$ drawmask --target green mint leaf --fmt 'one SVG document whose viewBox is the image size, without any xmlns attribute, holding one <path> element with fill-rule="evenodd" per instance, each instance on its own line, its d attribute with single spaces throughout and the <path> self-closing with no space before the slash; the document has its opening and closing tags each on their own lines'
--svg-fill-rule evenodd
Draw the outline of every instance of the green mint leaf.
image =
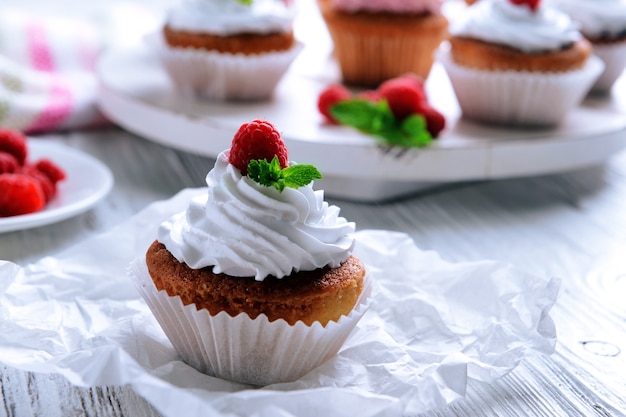
<svg viewBox="0 0 626 417">
<path fill-rule="evenodd" d="M 248 176 L 253 180 L 265 186 L 271 186 L 280 181 L 282 177 L 280 165 L 277 158 L 275 156 L 272 161 L 268 163 L 266 160 L 251 160 L 248 166 Z"/>
<path fill-rule="evenodd" d="M 352 99 L 339 102 L 331 107 L 330 112 L 339 123 L 352 127 L 364 133 L 372 135 L 389 145 L 407 147 L 424 147 L 432 143 L 432 137 L 426 128 L 426 122 L 423 116 L 417 114 L 411 115 L 401 121 L 396 120 L 386 101 L 382 100 L 376 102 L 360 99 Z"/>
<path fill-rule="evenodd" d="M 240 3 L 248 6 L 252 5 L 253 1 L 254 0 L 235 0 Z"/>
<path fill-rule="evenodd" d="M 432 136 L 428 130 L 426 120 L 424 116 L 417 114 L 413 114 L 404 119 L 401 124 L 401 129 L 408 138 L 411 145 L 408 146 L 423 147 L 431 144 L 433 140 Z"/>
<path fill-rule="evenodd" d="M 352 99 L 339 102 L 332 106 L 330 111 L 334 118 L 342 124 L 350 126 L 366 133 L 373 134 L 388 129 L 394 122 L 394 117 L 385 101 L 381 101 L 376 103 L 368 100 L 358 99 Z"/>
<path fill-rule="evenodd" d="M 308 185 L 311 182 L 317 179 L 322 179 L 322 175 L 316 167 L 312 165 L 300 164 L 302 165 L 293 165 L 284 169 L 283 173 L 285 185 L 292 188 L 297 188 Z"/>
<path fill-rule="evenodd" d="M 270 163 L 265 160 L 250 160 L 248 167 L 248 176 L 254 181 L 264 186 L 272 186 L 281 192 L 287 187 L 294 188 L 298 188 L 306 185 L 316 179 L 321 179 L 323 175 L 312 165 L 295 165 L 282 169 L 278 158 L 275 156 Z"/>
</svg>

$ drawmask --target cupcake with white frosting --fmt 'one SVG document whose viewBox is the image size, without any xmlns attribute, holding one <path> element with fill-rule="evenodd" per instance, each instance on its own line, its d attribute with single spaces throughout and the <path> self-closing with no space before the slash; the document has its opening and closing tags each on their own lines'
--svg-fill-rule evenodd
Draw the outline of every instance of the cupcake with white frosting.
<svg viewBox="0 0 626 417">
<path fill-rule="evenodd" d="M 177 89 L 183 93 L 218 100 L 240 100 L 244 101 L 268 99 L 284 74 L 301 49 L 300 43 L 295 39 L 293 29 L 294 9 L 281 0 L 183 0 L 168 11 L 161 33 L 154 42 L 158 54 Z"/>
<path fill-rule="evenodd" d="M 555 125 L 561 122 L 574 107 L 579 105 L 603 69 L 603 63 L 592 55 L 591 45 L 582 35 L 575 24 L 565 13 L 534 0 L 525 1 L 505 0 L 482 0 L 469 7 L 451 23 L 450 50 L 442 52 L 440 57 L 451 81 L 464 117 L 490 123 L 532 125 Z"/>
<path fill-rule="evenodd" d="M 311 179 L 322 177 L 313 166 L 290 163 L 280 135 L 270 123 L 256 120 L 243 125 L 234 137 L 231 149 L 220 154 L 214 167 L 207 176 L 207 192 L 193 199 L 186 210 L 163 222 L 159 227 L 157 237 L 143 258 L 136 260 L 131 267 L 131 276 L 166 334 L 185 362 L 203 372 L 226 379 L 258 385 L 296 380 L 337 353 L 343 343 L 367 308 L 370 286 L 362 262 L 352 254 L 355 225 L 339 215 L 339 208 L 324 202 L 322 190 L 313 191 Z"/>
<path fill-rule="evenodd" d="M 605 69 L 592 88 L 593 91 L 606 92 L 610 89 L 626 67 L 626 0 L 549 0 L 548 3 L 567 13 L 573 20 L 579 24 L 582 34 L 592 43 L 594 54 L 601 58 L 605 64 Z"/>
</svg>

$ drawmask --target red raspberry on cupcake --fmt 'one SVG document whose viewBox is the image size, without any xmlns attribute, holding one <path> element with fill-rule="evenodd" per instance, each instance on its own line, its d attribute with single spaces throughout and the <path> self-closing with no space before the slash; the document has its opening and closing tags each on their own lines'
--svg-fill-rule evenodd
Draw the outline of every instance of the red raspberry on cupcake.
<svg viewBox="0 0 626 417">
<path fill-rule="evenodd" d="M 233 138 L 229 155 L 229 162 L 240 170 L 241 174 L 245 176 L 248 172 L 248 166 L 251 160 L 258 160 L 263 159 L 270 163 L 276 155 L 282 169 L 288 167 L 288 153 L 280 133 L 271 123 L 261 120 L 254 120 L 250 122 L 242 124 L 235 134 Z"/>
<path fill-rule="evenodd" d="M 278 130 L 270 122 L 261 120 L 253 120 L 252 122 L 244 123 L 234 135 L 228 155 L 229 163 L 239 169 L 242 175 L 264 186 L 276 188 L 280 193 L 286 188 L 298 188 L 306 185 L 317 179 L 321 179 L 322 175 L 315 166 L 307 164 L 289 164 L 287 149 Z"/>
<path fill-rule="evenodd" d="M 539 8 L 540 0 L 508 0 L 512 3 L 518 5 L 527 5 L 533 12 L 537 10 Z"/>
</svg>

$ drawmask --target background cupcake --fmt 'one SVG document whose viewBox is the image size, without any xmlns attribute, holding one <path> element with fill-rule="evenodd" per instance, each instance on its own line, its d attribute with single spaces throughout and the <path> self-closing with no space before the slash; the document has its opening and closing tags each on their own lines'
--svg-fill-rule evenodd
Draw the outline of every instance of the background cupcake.
<svg viewBox="0 0 626 417">
<path fill-rule="evenodd" d="M 294 39 L 293 26 L 294 10 L 281 0 L 182 0 L 177 6 L 168 11 L 161 35 L 155 42 L 158 54 L 177 89 L 183 92 L 220 100 L 267 100 L 302 46 Z"/>
<path fill-rule="evenodd" d="M 562 121 L 570 110 L 580 103 L 604 67 L 600 60 L 591 56 L 591 45 L 582 36 L 577 27 L 566 14 L 541 4 L 537 1 L 480 0 L 455 17 L 451 23 L 450 50 L 442 52 L 440 56 L 452 84 L 464 117 L 491 123 L 534 125 L 555 125 Z"/>
<path fill-rule="evenodd" d="M 369 87 L 376 86 L 385 80 L 410 72 L 416 73 L 425 79 L 428 75 L 434 60 L 434 52 L 446 37 L 448 22 L 441 12 L 442 0 L 319 0 L 318 4 L 334 44 L 334 52 L 340 67 L 344 83 Z"/>
<path fill-rule="evenodd" d="M 548 0 L 548 3 L 567 13 L 573 20 L 579 24 L 582 34 L 592 43 L 594 54 L 601 58 L 605 64 L 605 69 L 592 88 L 593 91 L 604 92 L 608 91 L 626 67 L 626 0 Z"/>
</svg>

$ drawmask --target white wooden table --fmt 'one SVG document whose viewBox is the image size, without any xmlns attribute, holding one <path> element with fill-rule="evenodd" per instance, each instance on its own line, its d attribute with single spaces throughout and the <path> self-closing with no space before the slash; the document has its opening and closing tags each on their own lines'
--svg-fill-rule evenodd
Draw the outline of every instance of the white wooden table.
<svg viewBox="0 0 626 417">
<path fill-rule="evenodd" d="M 381 204 L 364 204 L 330 199 L 342 207 L 342 214 L 357 223 L 359 229 L 384 229 L 408 232 L 420 248 L 434 250 L 450 261 L 493 259 L 511 263 L 532 273 L 562 278 L 562 286 L 558 301 L 551 314 L 556 322 L 558 339 L 556 353 L 549 357 L 530 357 L 511 373 L 494 384 L 471 383 L 465 399 L 445 409 L 425 414 L 431 416 L 617 416 L 626 414 L 626 337 L 625 326 L 626 262 L 622 254 L 626 248 L 626 153 L 620 153 L 603 165 L 556 175 L 480 183 L 452 184 L 398 201 Z M 172 150 L 115 128 L 98 131 L 50 135 L 45 140 L 62 142 L 92 155 L 105 162 L 114 172 L 115 184 L 112 192 L 92 209 L 81 215 L 49 226 L 0 235 L 0 257 L 23 265 L 76 244 L 123 221 L 153 201 L 168 198 L 182 188 L 202 185 L 213 160 Z M 85 389 L 74 387 L 61 376 L 29 373 L 4 366 L 0 369 L 0 384 L 3 402 L 0 416 L 60 416 L 79 415 L 102 416 L 155 416 L 157 412 L 129 388 L 119 387 Z"/>
</svg>

